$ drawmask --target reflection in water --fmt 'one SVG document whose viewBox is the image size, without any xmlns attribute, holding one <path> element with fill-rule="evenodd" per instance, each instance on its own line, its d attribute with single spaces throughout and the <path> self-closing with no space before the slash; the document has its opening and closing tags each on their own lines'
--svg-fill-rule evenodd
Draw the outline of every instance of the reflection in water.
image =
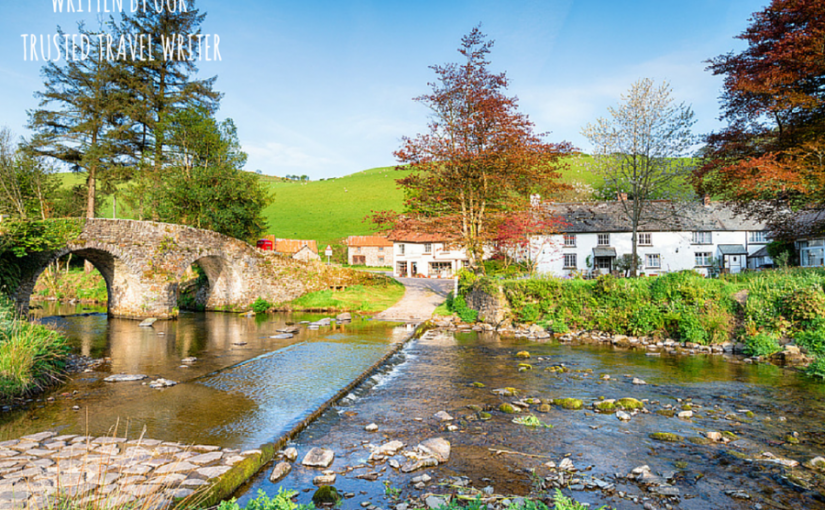
<svg viewBox="0 0 825 510">
<path fill-rule="evenodd" d="M 47 317 L 40 320 L 63 331 L 76 351 L 96 358 L 107 357 L 111 361 L 92 373 L 75 374 L 70 381 L 52 393 L 53 402 L 44 401 L 1 417 L 0 439 L 18 437 L 22 434 L 49 429 L 70 433 L 106 434 L 117 423 L 120 434 L 136 436 L 145 428 L 147 436 L 162 439 L 240 448 L 255 447 L 278 436 L 292 424 L 301 419 L 384 355 L 393 343 L 406 337 L 405 329 L 385 323 L 363 321 L 311 331 L 304 329 L 292 339 L 271 339 L 288 323 L 320 319 L 321 315 L 276 315 L 248 318 L 233 314 L 211 313 L 183 313 L 177 321 L 156 322 L 153 328 L 140 328 L 137 321 L 107 318 L 104 313 L 90 314 L 85 309 L 82 316 Z M 141 383 L 105 383 L 103 378 L 116 373 L 144 374 L 153 379 L 161 377 L 180 382 L 177 386 L 157 391 Z M 194 365 L 182 365 L 181 359 L 196 356 L 198 360 Z"/>
</svg>

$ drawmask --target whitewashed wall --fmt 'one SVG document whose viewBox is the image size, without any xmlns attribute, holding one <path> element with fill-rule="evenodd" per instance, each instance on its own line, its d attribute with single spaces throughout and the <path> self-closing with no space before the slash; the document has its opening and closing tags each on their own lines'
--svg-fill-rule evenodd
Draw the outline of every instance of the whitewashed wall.
<svg viewBox="0 0 825 510">
<path fill-rule="evenodd" d="M 430 262 L 447 262 L 451 263 L 451 275 L 463 266 L 463 261 L 467 260 L 466 252 L 462 249 L 455 249 L 451 250 L 445 249 L 443 243 L 432 243 L 432 253 L 425 253 L 425 243 L 394 242 L 393 250 L 394 266 L 394 274 L 398 277 L 406 277 L 408 274 L 401 274 L 399 268 L 399 263 L 407 262 L 407 272 L 411 271 L 411 263 L 415 262 L 417 265 L 417 273 L 429 277 L 436 277 L 437 275 L 430 275 Z M 400 245 L 404 245 L 404 254 L 401 254 L 401 250 Z"/>
<path fill-rule="evenodd" d="M 712 235 L 712 244 L 692 244 L 692 232 L 651 232 L 651 246 L 638 245 L 637 252 L 642 261 L 642 271 L 649 275 L 666 273 L 689 269 L 695 269 L 703 274 L 707 274 L 707 268 L 695 267 L 695 252 L 710 252 L 712 257 L 719 258 L 718 246 L 724 244 L 745 246 L 750 255 L 764 247 L 764 243 L 748 244 L 748 231 L 714 231 Z M 536 238 L 532 240 L 533 252 L 538 261 L 537 270 L 541 273 L 565 276 L 570 274 L 573 270 L 564 268 L 564 253 L 575 253 L 577 257 L 577 271 L 587 271 L 586 257 L 593 255 L 593 249 L 597 247 L 598 233 L 576 234 L 576 247 L 563 247 L 563 235 Z M 609 247 L 615 248 L 618 257 L 632 252 L 632 233 L 611 233 Z M 644 266 L 646 254 L 660 254 L 660 268 L 649 268 Z M 742 260 L 742 268 L 746 267 Z"/>
</svg>

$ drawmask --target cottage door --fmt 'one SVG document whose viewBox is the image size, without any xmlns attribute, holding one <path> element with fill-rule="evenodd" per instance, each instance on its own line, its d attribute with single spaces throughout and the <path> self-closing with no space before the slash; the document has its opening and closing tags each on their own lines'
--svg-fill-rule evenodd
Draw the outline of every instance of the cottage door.
<svg viewBox="0 0 825 510">
<path fill-rule="evenodd" d="M 730 269 L 730 274 L 737 274 L 741 272 L 742 264 L 742 256 L 738 255 L 734 255 L 729 257 Z"/>
</svg>

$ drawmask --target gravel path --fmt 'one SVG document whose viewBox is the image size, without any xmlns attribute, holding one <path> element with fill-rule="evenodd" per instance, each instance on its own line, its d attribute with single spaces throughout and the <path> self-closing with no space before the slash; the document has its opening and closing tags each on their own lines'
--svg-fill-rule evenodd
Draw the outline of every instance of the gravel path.
<svg viewBox="0 0 825 510">
<path fill-rule="evenodd" d="M 448 294 L 454 287 L 454 280 L 448 279 L 402 278 L 395 278 L 406 287 L 406 291 L 401 301 L 392 307 L 376 315 L 373 319 L 400 322 L 422 322 L 430 318 L 435 308 L 445 301 Z"/>
</svg>

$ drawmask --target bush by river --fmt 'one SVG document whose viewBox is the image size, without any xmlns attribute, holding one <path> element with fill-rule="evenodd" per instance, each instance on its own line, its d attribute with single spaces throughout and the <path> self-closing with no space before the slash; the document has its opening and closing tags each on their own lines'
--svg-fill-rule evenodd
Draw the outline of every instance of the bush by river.
<svg viewBox="0 0 825 510">
<path fill-rule="evenodd" d="M 793 342 L 820 358 L 810 369 L 816 375 L 825 376 L 825 270 L 819 269 L 794 269 L 725 276 L 710 280 L 693 271 L 673 273 L 661 277 L 632 279 L 603 276 L 595 280 L 544 278 L 517 280 L 478 279 L 465 274 L 462 281 L 463 292 L 480 289 L 493 294 L 501 291 L 510 310 L 510 316 L 515 322 L 539 324 L 559 334 L 574 330 L 595 330 L 622 335 L 667 337 L 703 345 L 740 341 L 747 345 L 747 355 L 766 356 L 779 351 L 783 343 Z"/>
<path fill-rule="evenodd" d="M 10 302 L 3 298 L 0 302 L 0 401 L 7 401 L 14 397 L 20 396 L 44 389 L 57 381 L 65 365 L 65 359 L 69 351 L 65 338 L 57 332 L 40 325 L 33 324 L 16 316 Z"/>
</svg>

